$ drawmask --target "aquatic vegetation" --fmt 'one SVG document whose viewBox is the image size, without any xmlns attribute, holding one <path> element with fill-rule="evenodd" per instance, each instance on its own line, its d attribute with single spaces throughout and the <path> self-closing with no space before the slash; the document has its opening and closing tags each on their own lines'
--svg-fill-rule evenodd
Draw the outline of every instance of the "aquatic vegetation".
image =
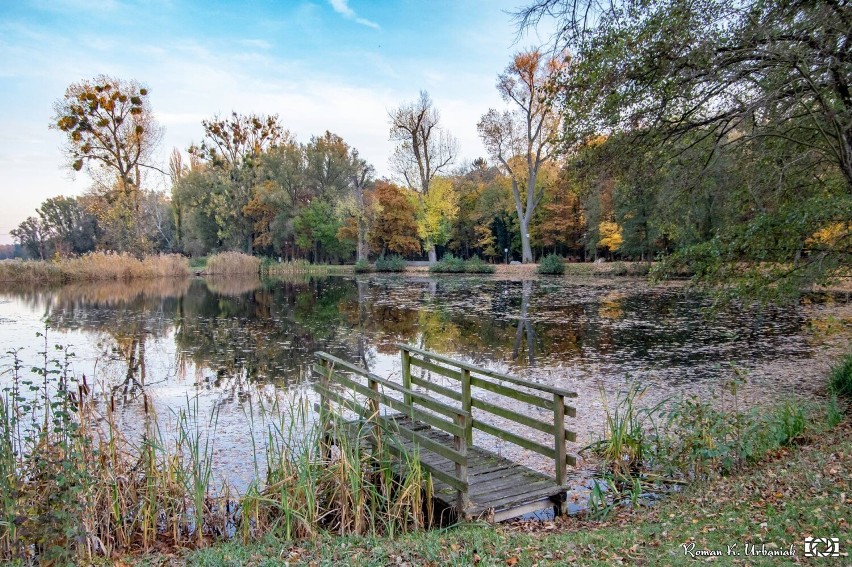
<svg viewBox="0 0 852 567">
<path fill-rule="evenodd" d="M 205 546 L 211 542 L 239 537 L 246 543 L 271 535 L 292 539 L 315 537 L 320 534 L 392 535 L 425 526 L 430 482 L 413 455 L 400 464 L 387 449 L 365 450 L 366 428 L 359 428 L 354 436 L 338 434 L 335 429 L 349 426 L 334 419 L 316 420 L 306 398 L 273 402 L 246 416 L 251 423 L 258 419 L 265 433 L 265 448 L 256 450 L 255 478 L 240 495 L 225 479 L 214 479 L 218 412 L 202 415 L 196 396 L 174 412 L 171 429 L 165 430 L 144 393 L 143 435 L 137 443 L 124 435 L 117 418 L 114 394 L 83 379 L 77 381 L 69 369 L 73 353 L 63 348 L 54 359 L 44 335 L 43 365 L 28 371 L 13 349 L 9 379 L 0 399 L 0 560 L 65 564 L 163 546 Z M 392 435 L 382 435 L 384 448 L 394 443 Z M 251 427 L 251 446 L 262 445 Z M 329 447 L 329 427 L 336 445 Z M 265 462 L 265 479 L 259 462 Z"/>
<path fill-rule="evenodd" d="M 148 256 L 140 259 L 128 254 L 95 252 L 78 257 L 48 261 L 28 260 L 8 260 L 0 261 L 0 282 L 51 283 L 60 283 L 80 281 L 111 280 L 126 281 L 130 280 L 163 277 L 184 277 L 190 274 L 186 258 L 177 254 L 168 254 Z"/>
<path fill-rule="evenodd" d="M 260 258 L 239 252 L 223 252 L 210 256 L 207 260 L 205 272 L 209 274 L 226 275 L 249 274 L 258 274 L 260 270 L 261 262 Z"/>
</svg>

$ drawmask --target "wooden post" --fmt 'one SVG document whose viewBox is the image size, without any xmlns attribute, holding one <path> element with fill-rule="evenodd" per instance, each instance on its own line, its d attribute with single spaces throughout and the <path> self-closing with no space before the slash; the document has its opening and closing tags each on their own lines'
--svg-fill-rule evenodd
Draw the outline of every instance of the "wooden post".
<svg viewBox="0 0 852 567">
<path fill-rule="evenodd" d="M 468 470 L 467 462 L 464 464 L 456 463 L 455 468 L 456 478 L 460 480 L 465 486 L 465 490 L 458 490 L 457 494 L 456 511 L 460 519 L 467 519 L 467 509 L 469 505 Z M 467 443 L 465 437 L 454 435 L 454 449 L 465 457 L 466 461 L 467 453 Z M 456 425 L 466 430 L 468 420 L 464 414 L 457 414 L 455 419 Z"/>
<path fill-rule="evenodd" d="M 403 347 L 401 350 L 402 382 L 403 387 L 409 390 L 411 389 L 411 368 L 410 359 L 411 355 L 410 352 Z M 406 393 L 404 396 L 404 403 L 410 407 L 412 404 L 412 400 L 410 395 Z"/>
<path fill-rule="evenodd" d="M 470 370 L 466 368 L 461 368 L 462 404 L 462 409 L 470 414 L 471 418 L 465 421 L 465 434 L 466 442 L 469 446 L 473 444 L 472 435 L 472 427 L 473 423 L 471 395 L 471 379 Z"/>
<path fill-rule="evenodd" d="M 330 424 L 331 420 L 330 401 L 324 394 L 321 394 L 320 401 L 320 418 L 321 434 L 320 449 L 321 457 L 325 459 L 330 459 L 331 453 L 331 429 Z M 321 374 L 320 379 L 321 385 L 327 390 L 329 387 L 333 369 L 326 360 L 321 359 L 320 363 L 324 370 Z"/>
<path fill-rule="evenodd" d="M 380 407 L 378 399 L 371 399 L 369 401 L 369 405 L 372 415 L 371 419 L 372 423 L 372 440 L 374 452 L 378 451 L 381 445 L 380 427 L 379 423 L 380 411 Z M 371 391 L 378 395 L 379 391 L 377 382 L 368 376 L 368 385 Z"/>
<path fill-rule="evenodd" d="M 554 410 L 554 427 L 553 432 L 554 438 L 556 483 L 561 486 L 566 483 L 566 447 L 564 417 L 564 397 L 559 394 L 553 394 Z"/>
</svg>

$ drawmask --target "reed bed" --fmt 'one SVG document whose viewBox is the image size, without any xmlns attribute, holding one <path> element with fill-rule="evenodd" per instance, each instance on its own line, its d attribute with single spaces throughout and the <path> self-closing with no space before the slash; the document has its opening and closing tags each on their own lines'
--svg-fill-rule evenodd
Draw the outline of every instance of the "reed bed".
<svg viewBox="0 0 852 567">
<path fill-rule="evenodd" d="M 229 251 L 218 253 L 209 257 L 206 264 L 205 273 L 209 274 L 224 275 L 255 275 L 260 272 L 261 260 L 257 257 L 238 252 Z"/>
<path fill-rule="evenodd" d="M 327 414 L 318 419 L 305 398 L 273 403 L 246 413 L 255 448 L 255 479 L 239 494 L 224 480 L 213 479 L 217 414 L 201 415 L 197 401 L 192 399 L 172 416 L 170 429 L 164 430 L 145 399 L 145 431 L 136 443 L 125 437 L 117 424 L 115 403 L 110 394 L 70 375 L 67 348 L 64 360 L 48 360 L 46 339 L 43 369 L 27 370 L 15 354 L 0 402 L 0 560 L 27 563 L 80 563 L 148 550 L 204 546 L 213 542 L 236 538 L 247 543 L 271 534 L 296 540 L 325 534 L 390 535 L 424 527 L 431 483 L 414 456 L 401 465 L 386 448 L 394 442 L 391 435 L 382 435 L 380 444 L 369 449 L 362 430 L 354 436 L 333 434 L 342 424 Z M 328 431 L 339 441 L 330 447 Z"/>
<path fill-rule="evenodd" d="M 80 257 L 47 261 L 31 260 L 8 260 L 0 261 L 0 283 L 63 283 L 79 281 L 124 281 L 165 277 L 185 277 L 189 275 L 189 269 L 185 257 L 175 254 L 168 254 L 145 257 L 141 260 L 128 254 L 94 252 Z"/>
</svg>

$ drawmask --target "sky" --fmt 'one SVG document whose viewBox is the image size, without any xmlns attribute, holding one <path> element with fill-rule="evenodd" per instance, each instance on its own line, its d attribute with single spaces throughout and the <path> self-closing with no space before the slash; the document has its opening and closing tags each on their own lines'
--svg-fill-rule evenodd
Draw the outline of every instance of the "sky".
<svg viewBox="0 0 852 567">
<path fill-rule="evenodd" d="M 155 117 L 165 130 L 156 161 L 164 170 L 172 148 L 183 150 L 203 137 L 202 121 L 218 114 L 247 113 L 276 114 L 301 143 L 328 130 L 338 134 L 375 166 L 378 176 L 393 176 L 387 163 L 394 146 L 388 139 L 388 112 L 427 90 L 440 113 L 442 124 L 459 140 L 461 161 L 486 155 L 476 131 L 477 120 L 490 108 L 505 108 L 495 88 L 497 75 L 508 65 L 514 53 L 544 42 L 536 32 L 518 37 L 510 14 L 524 0 L 278 0 L 237 2 L 182 0 L 0 0 L 0 245 L 13 242 L 9 232 L 50 196 L 82 194 L 91 184 L 84 172 L 72 176 L 63 161 L 61 132 L 49 129 L 55 101 L 61 98 L 69 84 L 103 74 L 139 81 L 148 88 Z M 150 179 L 155 188 L 168 190 L 165 179 Z"/>
</svg>

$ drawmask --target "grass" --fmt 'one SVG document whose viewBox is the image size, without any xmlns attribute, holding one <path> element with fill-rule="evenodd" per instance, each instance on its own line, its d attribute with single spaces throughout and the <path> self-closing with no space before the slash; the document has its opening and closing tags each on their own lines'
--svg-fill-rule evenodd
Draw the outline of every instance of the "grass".
<svg viewBox="0 0 852 567">
<path fill-rule="evenodd" d="M 605 521 L 593 521 L 586 517 L 573 517 L 547 522 L 524 522 L 502 526 L 476 524 L 457 526 L 450 529 L 411 533 L 395 538 L 323 535 L 301 543 L 270 537 L 248 545 L 232 542 L 175 556 L 156 556 L 140 559 L 150 564 L 235 565 L 336 565 L 378 566 L 387 565 L 560 565 L 574 563 L 585 565 L 668 565 L 693 564 L 694 559 L 685 556 L 684 545 L 693 550 L 725 550 L 734 543 L 741 555 L 719 558 L 721 564 L 770 565 L 804 563 L 802 542 L 806 535 L 840 537 L 841 552 L 852 548 L 847 497 L 852 493 L 852 428 L 848 419 L 834 429 L 808 435 L 802 443 L 771 451 L 758 466 L 748 467 L 731 476 L 695 484 L 653 507 L 619 508 Z M 795 558 L 744 556 L 746 543 L 778 550 L 794 545 Z M 822 564 L 842 564 L 848 557 L 839 560 L 822 559 Z"/>
<path fill-rule="evenodd" d="M 278 262 L 266 259 L 261 267 L 261 271 L 263 275 L 276 276 L 297 274 L 304 275 L 316 275 L 320 276 L 351 273 L 354 269 L 352 265 L 313 264 L 305 260 L 296 260 L 284 262 Z"/>
<path fill-rule="evenodd" d="M 8 260 L 0 261 L 0 282 L 9 283 L 59 283 L 102 280 L 124 281 L 162 277 L 186 277 L 189 273 L 189 267 L 186 259 L 182 256 L 175 254 L 148 256 L 140 259 L 127 254 L 96 252 L 81 257 L 48 261 L 26 260 Z"/>
<path fill-rule="evenodd" d="M 429 267 L 429 271 L 435 273 L 479 273 L 490 274 L 495 272 L 495 267 L 485 262 L 476 256 L 468 260 L 464 260 L 451 254 L 446 254 L 436 263 Z"/>
<path fill-rule="evenodd" d="M 832 392 L 837 395 L 852 398 L 852 353 L 848 353 L 842 358 L 837 365 L 832 368 L 829 377 L 829 386 Z"/>
</svg>

